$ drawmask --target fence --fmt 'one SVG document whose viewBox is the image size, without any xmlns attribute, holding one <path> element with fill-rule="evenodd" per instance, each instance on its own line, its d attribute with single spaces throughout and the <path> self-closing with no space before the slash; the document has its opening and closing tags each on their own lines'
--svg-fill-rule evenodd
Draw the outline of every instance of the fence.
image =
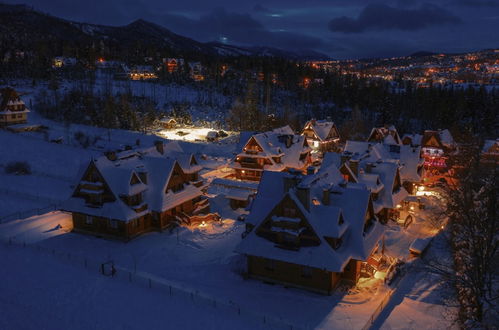
<svg viewBox="0 0 499 330">
<path fill-rule="evenodd" d="M 0 224 L 10 221 L 11 221 L 19 219 L 25 219 L 36 215 L 40 215 L 53 211 L 59 210 L 59 205 L 55 204 L 51 204 L 47 206 L 40 208 L 35 208 L 28 210 L 13 213 L 0 217 Z"/>
<path fill-rule="evenodd" d="M 395 291 L 395 289 L 390 289 L 386 295 L 375 310 L 367 322 L 362 329 L 363 330 L 367 330 L 371 328 L 374 323 L 374 322 L 378 317 L 386 306 L 390 300 L 392 296 Z"/>
<path fill-rule="evenodd" d="M 154 276 L 141 272 L 137 272 L 118 265 L 114 265 L 112 261 L 106 260 L 99 261 L 89 258 L 50 248 L 45 247 L 35 244 L 27 244 L 12 237 L 4 242 L 8 248 L 14 248 L 18 247 L 28 249 L 40 253 L 53 256 L 66 263 L 81 267 L 89 271 L 107 275 L 114 280 L 120 281 L 159 292 L 176 299 L 182 299 L 189 301 L 198 306 L 209 307 L 224 315 L 224 313 L 231 313 L 266 328 L 294 330 L 295 329 L 304 329 L 294 325 L 290 322 L 277 317 L 265 315 L 242 307 L 231 301 L 224 301 L 194 289 L 183 287 L 166 279 Z"/>
</svg>

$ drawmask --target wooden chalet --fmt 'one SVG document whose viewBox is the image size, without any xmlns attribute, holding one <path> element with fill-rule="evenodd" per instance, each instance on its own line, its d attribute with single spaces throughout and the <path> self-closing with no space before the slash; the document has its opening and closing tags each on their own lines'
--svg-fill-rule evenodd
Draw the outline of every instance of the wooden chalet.
<svg viewBox="0 0 499 330">
<path fill-rule="evenodd" d="M 495 166 L 499 165 L 499 139 L 495 139 L 497 140 L 485 140 L 484 144 L 481 151 L 480 159 L 481 163 L 489 165 Z"/>
<path fill-rule="evenodd" d="M 447 162 L 449 157 L 456 149 L 455 143 L 449 130 L 445 129 L 446 130 L 440 130 L 434 131 L 430 130 L 426 130 L 423 135 L 421 142 L 421 153 L 425 160 L 425 167 L 428 169 L 447 170 Z"/>
<path fill-rule="evenodd" d="M 302 132 L 302 135 L 306 136 L 309 145 L 313 151 L 318 152 L 322 152 L 333 151 L 340 141 L 340 137 L 339 132 L 336 126 L 333 122 L 324 120 L 317 120 L 313 119 L 306 123 Z"/>
<path fill-rule="evenodd" d="M 422 137 L 424 137 L 422 135 L 418 134 L 405 134 L 402 139 L 402 144 L 404 145 L 408 145 L 416 147 L 421 146 Z"/>
<path fill-rule="evenodd" d="M 281 172 L 293 169 L 304 171 L 311 162 L 310 154 L 311 150 L 304 135 L 296 135 L 288 126 L 271 131 L 252 135 L 245 144 L 241 152 L 235 157 L 230 166 L 234 169 L 236 179 L 242 180 L 259 181 L 264 170 Z"/>
<path fill-rule="evenodd" d="M 94 235 L 129 240 L 143 233 L 154 230 L 161 230 L 170 226 L 175 222 L 187 221 L 190 215 L 202 213 L 209 211 L 209 204 L 199 183 L 192 179 L 197 179 L 196 166 L 191 164 L 186 165 L 192 172 L 185 171 L 181 164 L 176 158 L 168 156 L 158 144 L 154 149 L 130 150 L 118 153 L 111 152 L 104 156 L 96 159 L 92 159 L 82 172 L 80 179 L 70 199 L 64 203 L 64 210 L 72 212 L 74 231 Z"/>
<path fill-rule="evenodd" d="M 18 124 L 23 124 L 27 123 L 28 116 L 29 110 L 18 94 L 12 87 L 7 87 L 0 90 L 0 127 Z"/>
<path fill-rule="evenodd" d="M 195 81 L 200 82 L 198 81 L 203 81 L 205 78 L 203 74 L 204 69 L 203 65 L 199 62 L 191 62 L 189 63 L 190 73 L 190 77 Z"/>
<path fill-rule="evenodd" d="M 175 118 L 163 118 L 159 120 L 159 122 L 162 128 L 167 129 L 172 129 L 176 128 L 177 124 L 177 122 Z"/>
<path fill-rule="evenodd" d="M 396 129 L 393 125 L 389 126 L 388 125 L 383 127 L 377 127 L 373 128 L 366 142 L 382 143 L 389 144 L 395 144 L 399 145 L 403 143 Z"/>
<path fill-rule="evenodd" d="M 180 58 L 166 58 L 165 60 L 164 58 L 164 63 L 167 69 L 168 74 L 169 73 L 173 73 L 179 71 L 184 65 L 184 60 Z"/>
<path fill-rule="evenodd" d="M 325 294 L 331 294 L 342 280 L 355 285 L 362 273 L 374 272 L 374 258 L 379 252 L 385 227 L 377 221 L 369 190 L 361 185 L 346 182 L 334 165 L 311 175 L 303 176 L 295 172 L 287 173 L 265 172 L 249 214 L 246 220 L 248 229 L 245 237 L 235 250 L 247 257 L 247 275 L 252 278 L 268 282 L 301 288 Z"/>
<path fill-rule="evenodd" d="M 399 210 L 397 206 L 409 195 L 408 190 L 413 194 L 424 177 L 423 160 L 420 156 L 420 149 L 409 146 L 397 145 L 372 144 L 367 142 L 347 141 L 344 151 L 341 157 L 340 171 L 346 180 L 365 184 L 371 192 L 375 208 L 375 212 L 381 220 L 385 221 L 397 218 Z"/>
</svg>

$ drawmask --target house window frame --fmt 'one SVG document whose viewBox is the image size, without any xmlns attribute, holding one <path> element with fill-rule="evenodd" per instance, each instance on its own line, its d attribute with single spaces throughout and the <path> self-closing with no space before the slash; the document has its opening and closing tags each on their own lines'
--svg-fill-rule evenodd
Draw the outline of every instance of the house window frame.
<svg viewBox="0 0 499 330">
<path fill-rule="evenodd" d="M 270 271 L 275 271 L 276 267 L 275 266 L 275 260 L 273 259 L 266 259 L 265 262 L 265 270 Z"/>
<path fill-rule="evenodd" d="M 306 266 L 302 266 L 301 269 L 301 277 L 304 278 L 312 278 L 313 272 L 313 271 L 312 267 Z"/>
<path fill-rule="evenodd" d="M 93 225 L 94 221 L 94 217 L 90 215 L 86 215 L 85 218 L 85 224 L 88 225 Z"/>
</svg>

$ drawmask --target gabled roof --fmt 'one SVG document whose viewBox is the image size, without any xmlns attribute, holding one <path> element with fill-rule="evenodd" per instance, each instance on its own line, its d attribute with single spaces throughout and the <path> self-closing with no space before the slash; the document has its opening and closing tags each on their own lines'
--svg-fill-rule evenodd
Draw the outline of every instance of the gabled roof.
<svg viewBox="0 0 499 330">
<path fill-rule="evenodd" d="M 449 130 L 445 129 L 443 130 L 436 130 L 438 131 L 430 130 L 426 130 L 424 133 L 421 144 L 424 148 L 428 143 L 433 137 L 436 141 L 440 148 L 447 148 L 452 149 L 455 147 L 455 143 L 451 134 Z"/>
<path fill-rule="evenodd" d="M 361 161 L 361 167 L 365 167 L 365 163 L 386 162 L 399 164 L 401 177 L 403 181 L 420 182 L 422 178 L 418 171 L 419 166 L 423 165 L 424 160 L 420 155 L 421 147 L 413 147 L 409 145 L 390 145 L 379 143 L 374 143 L 354 141 L 347 141 L 344 151 L 345 154 L 351 156 L 351 159 Z"/>
<path fill-rule="evenodd" d="M 91 161 L 87 168 L 94 166 L 115 198 L 115 201 L 107 201 L 98 207 L 87 206 L 83 198 L 75 196 L 71 197 L 64 205 L 65 210 L 125 221 L 134 219 L 152 211 L 162 212 L 203 194 L 200 188 L 188 183 L 184 185 L 183 189 L 177 192 L 167 191 L 167 186 L 175 170 L 182 175 L 184 173 L 180 165 L 175 158 L 162 155 L 154 148 L 150 149 L 146 149 L 125 151 L 116 155 L 116 160 L 112 161 L 103 156 Z M 120 197 L 132 196 L 143 192 L 143 202 L 148 206 L 146 210 L 138 213 L 123 201 Z M 141 174 L 145 174 L 146 180 L 142 181 Z M 88 184 L 82 180 L 83 172 L 79 183 Z"/>
<path fill-rule="evenodd" d="M 495 139 L 497 140 L 485 140 L 482 150 L 482 153 L 495 153 L 495 154 L 499 153 L 499 139 Z"/>
<path fill-rule="evenodd" d="M 405 134 L 403 137 L 402 141 L 410 140 L 410 144 L 414 146 L 420 146 L 422 141 L 423 136 L 419 134 Z"/>
<path fill-rule="evenodd" d="M 305 124 L 304 129 L 304 130 L 309 128 L 313 130 L 315 134 L 315 135 L 319 140 L 323 141 L 327 140 L 331 132 L 331 130 L 336 129 L 335 123 L 330 121 L 324 120 L 310 120 Z"/>
<path fill-rule="evenodd" d="M 271 165 L 264 165 L 266 170 L 280 171 L 289 168 L 301 169 L 305 166 L 305 162 L 301 161 L 300 157 L 302 154 L 311 151 L 304 136 L 292 134 L 288 134 L 290 129 L 289 126 L 285 126 L 285 127 L 268 132 L 252 135 L 245 144 L 243 149 L 245 148 L 253 141 L 258 144 L 263 151 L 252 157 L 262 157 L 266 158 L 270 161 Z M 250 155 L 243 152 L 237 156 L 251 157 L 253 155 Z M 281 157 L 280 163 L 275 162 L 272 157 Z M 235 166 L 238 164 L 232 164 Z"/>
<path fill-rule="evenodd" d="M 399 135 L 396 129 L 392 124 L 391 126 L 385 127 L 376 127 L 372 129 L 367 140 L 369 142 L 382 142 L 386 144 L 401 144 L 401 140 Z"/>
<path fill-rule="evenodd" d="M 257 226 L 256 230 L 251 231 L 235 249 L 239 253 L 273 259 L 340 273 L 351 259 L 366 260 L 383 234 L 384 230 L 382 225 L 375 221 L 372 227 L 364 234 L 365 217 L 370 204 L 370 193 L 364 185 L 354 184 L 346 184 L 335 166 L 321 169 L 317 174 L 302 177 L 297 177 L 287 173 L 279 173 L 265 172 L 260 183 L 259 191 L 254 201 L 247 221 Z M 280 248 L 273 242 L 257 234 L 259 226 L 277 210 L 276 206 L 284 200 L 291 200 L 313 230 L 321 244 L 314 246 L 302 246 L 297 250 L 289 250 Z M 284 179 L 299 180 L 298 186 L 302 189 L 309 189 L 310 201 L 308 208 L 303 205 L 294 187 L 288 191 L 284 190 Z M 325 238 L 342 238 L 343 243 L 338 249 L 334 249 Z M 330 202 L 327 206 L 322 199 L 325 190 L 329 192 Z M 266 187 L 271 191 L 264 191 Z M 271 219 L 276 219 L 274 214 Z M 344 222 L 340 223 L 340 217 Z"/>
<path fill-rule="evenodd" d="M 388 162 L 381 162 L 375 164 L 375 166 L 371 168 L 371 173 L 378 174 L 380 179 L 384 186 L 384 188 L 379 195 L 378 200 L 374 202 L 376 209 L 385 208 L 395 208 L 404 198 L 408 196 L 407 190 L 401 186 L 397 191 L 393 192 L 393 188 L 395 184 L 395 181 L 399 175 L 398 165 L 396 163 Z"/>
</svg>

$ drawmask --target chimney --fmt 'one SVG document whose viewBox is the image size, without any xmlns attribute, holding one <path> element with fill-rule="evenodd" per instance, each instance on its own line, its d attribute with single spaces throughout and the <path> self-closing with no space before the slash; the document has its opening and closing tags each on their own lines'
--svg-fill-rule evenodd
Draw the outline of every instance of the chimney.
<svg viewBox="0 0 499 330">
<path fill-rule="evenodd" d="M 154 142 L 154 146 L 155 146 L 157 151 L 161 154 L 163 155 L 164 153 L 164 145 L 162 141 L 158 140 Z"/>
<path fill-rule="evenodd" d="M 325 205 L 329 205 L 330 203 L 330 194 L 329 189 L 323 189 L 323 193 L 322 204 Z"/>
<path fill-rule="evenodd" d="M 342 165 L 348 161 L 351 157 L 351 154 L 347 153 L 342 153 L 341 156 L 341 165 Z"/>
<path fill-rule="evenodd" d="M 368 164 L 367 162 L 365 169 L 366 173 L 371 173 L 372 171 L 373 166 L 374 168 L 374 164 L 370 162 Z"/>
<path fill-rule="evenodd" d="M 352 160 L 354 159 L 350 159 L 349 164 L 349 166 L 355 176 L 358 176 L 359 161 L 358 159 Z"/>
<path fill-rule="evenodd" d="M 113 161 L 115 161 L 117 158 L 116 152 L 114 151 L 107 151 L 109 152 L 105 152 L 105 156 L 106 156 L 108 160 Z"/>
<path fill-rule="evenodd" d="M 291 135 L 287 135 L 286 138 L 286 148 L 292 147 L 291 146 L 293 143 L 293 136 Z"/>
<path fill-rule="evenodd" d="M 298 198 L 307 211 L 310 211 L 310 187 L 298 186 L 296 190 L 296 194 Z"/>
<path fill-rule="evenodd" d="M 288 174 L 283 178 L 284 190 L 284 192 L 288 192 L 291 189 L 297 186 L 300 180 L 300 172 L 294 169 L 290 169 Z"/>
</svg>

